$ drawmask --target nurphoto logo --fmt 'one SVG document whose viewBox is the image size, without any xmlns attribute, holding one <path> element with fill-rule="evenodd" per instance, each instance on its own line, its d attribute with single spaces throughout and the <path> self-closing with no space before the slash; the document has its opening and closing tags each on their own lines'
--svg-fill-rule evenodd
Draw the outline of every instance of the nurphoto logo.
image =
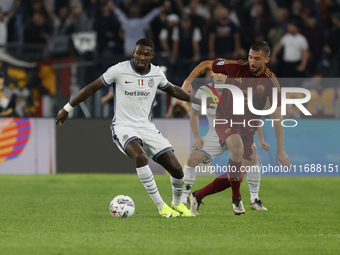
<svg viewBox="0 0 340 255">
<path fill-rule="evenodd" d="M 312 114 L 302 105 L 307 102 L 311 99 L 311 95 L 310 91 L 304 88 L 290 87 L 282 87 L 281 90 L 281 114 L 285 116 L 287 112 L 286 109 L 288 104 L 295 105 L 305 116 L 311 116 Z M 216 91 L 216 89 L 227 89 L 231 92 L 233 100 L 233 115 L 244 115 L 245 111 L 244 110 L 245 100 L 244 95 L 241 89 L 234 85 L 228 84 L 215 84 L 215 89 L 205 83 L 205 85 L 217 95 L 222 105 L 222 102 Z M 272 114 L 277 108 L 278 102 L 278 90 L 275 86 L 272 90 L 272 104 L 270 108 L 265 110 L 259 110 L 254 108 L 253 104 L 253 100 L 252 96 L 246 98 L 248 107 L 251 113 L 259 116 L 263 116 Z M 208 94 L 212 98 L 216 106 L 217 104 L 213 96 L 208 90 L 202 89 L 206 92 L 201 95 L 202 106 L 201 107 L 201 114 L 206 116 L 207 112 L 207 98 Z M 247 124 L 251 127 L 259 127 L 264 125 L 264 121 L 260 119 L 250 119 Z M 286 127 L 294 127 L 297 125 L 297 121 L 293 119 L 284 119 L 281 124 Z M 303 98 L 287 98 L 287 93 L 300 93 L 306 96 Z M 228 120 L 222 119 L 214 119 L 214 126 L 218 124 L 224 124 L 228 123 Z M 253 88 L 248 86 L 247 91 L 248 95 L 253 95 Z M 258 85 L 256 90 L 264 90 L 263 85 Z M 275 119 L 265 119 L 265 121 L 271 121 L 273 128 Z M 285 125 L 284 122 L 294 122 L 294 125 Z M 233 123 L 235 124 L 241 124 L 246 125 L 245 120 L 242 122 Z"/>
</svg>

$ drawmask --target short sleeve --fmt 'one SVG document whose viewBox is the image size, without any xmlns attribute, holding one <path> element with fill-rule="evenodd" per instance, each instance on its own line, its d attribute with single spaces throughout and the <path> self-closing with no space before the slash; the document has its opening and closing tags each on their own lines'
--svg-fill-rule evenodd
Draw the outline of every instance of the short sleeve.
<svg viewBox="0 0 340 255">
<path fill-rule="evenodd" d="M 105 86 L 109 86 L 113 83 L 116 83 L 118 76 L 120 72 L 119 73 L 120 66 L 121 65 L 117 64 L 116 65 L 109 67 L 106 72 L 102 74 L 100 78 Z"/>
<path fill-rule="evenodd" d="M 159 67 L 156 67 L 160 69 L 159 70 L 160 81 L 158 85 L 158 88 L 162 90 L 163 90 L 169 86 L 169 82 L 166 77 L 165 75 Z"/>
<path fill-rule="evenodd" d="M 222 73 L 227 74 L 225 73 L 226 71 L 226 67 L 227 61 L 225 60 L 215 60 L 212 65 L 212 71 L 215 73 Z"/>
</svg>

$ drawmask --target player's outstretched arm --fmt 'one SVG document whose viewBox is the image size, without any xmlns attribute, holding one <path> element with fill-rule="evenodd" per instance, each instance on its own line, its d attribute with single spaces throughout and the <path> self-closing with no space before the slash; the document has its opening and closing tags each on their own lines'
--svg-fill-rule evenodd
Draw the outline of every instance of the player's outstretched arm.
<svg viewBox="0 0 340 255">
<path fill-rule="evenodd" d="M 196 78 L 203 74 L 204 73 L 212 70 L 212 65 L 214 61 L 211 61 L 207 60 L 209 61 L 205 61 L 201 62 L 198 66 L 197 65 L 194 69 L 186 79 L 183 84 L 182 87 L 182 89 L 189 93 L 190 93 L 191 87 L 191 80 Z"/>
<path fill-rule="evenodd" d="M 282 123 L 281 106 L 279 106 L 274 112 L 272 115 L 273 119 L 279 121 L 274 121 L 274 125 L 276 138 L 277 142 L 277 152 L 276 159 L 277 165 L 281 164 L 278 162 L 281 162 L 284 167 L 288 167 L 290 170 L 290 161 L 284 150 L 284 127 L 280 124 Z"/>
<path fill-rule="evenodd" d="M 270 145 L 266 142 L 265 142 L 263 134 L 263 129 L 262 127 L 258 127 L 256 133 L 257 131 L 258 142 L 260 147 L 265 150 L 268 151 L 270 150 Z"/>
<path fill-rule="evenodd" d="M 68 116 L 68 112 L 74 107 L 85 100 L 93 94 L 100 89 L 104 87 L 104 85 L 99 77 L 98 79 L 94 81 L 86 86 L 75 95 L 75 97 L 60 110 L 56 118 L 56 124 L 58 124 L 62 125 L 65 120 L 66 120 Z"/>
<path fill-rule="evenodd" d="M 180 100 L 189 102 L 201 105 L 201 100 L 192 95 L 188 94 L 186 91 L 181 88 L 170 83 L 169 82 L 169 86 L 163 90 L 165 92 L 171 96 Z"/>
</svg>

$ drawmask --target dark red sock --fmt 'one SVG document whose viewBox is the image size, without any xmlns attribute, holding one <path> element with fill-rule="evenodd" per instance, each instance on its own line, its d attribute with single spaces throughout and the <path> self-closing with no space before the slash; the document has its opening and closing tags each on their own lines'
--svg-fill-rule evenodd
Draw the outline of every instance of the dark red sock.
<svg viewBox="0 0 340 255">
<path fill-rule="evenodd" d="M 214 179 L 214 181 L 198 191 L 195 196 L 195 197 L 203 199 L 205 196 L 219 192 L 220 192 L 230 187 L 230 181 L 228 177 L 228 173 L 225 173 Z"/>
<path fill-rule="evenodd" d="M 229 158 L 228 166 L 229 164 L 231 170 L 230 173 L 230 185 L 232 189 L 232 198 L 233 200 L 238 197 L 241 197 L 240 188 L 240 187 L 242 180 L 242 173 L 240 167 L 241 169 L 242 162 L 235 162 L 230 159 Z"/>
</svg>

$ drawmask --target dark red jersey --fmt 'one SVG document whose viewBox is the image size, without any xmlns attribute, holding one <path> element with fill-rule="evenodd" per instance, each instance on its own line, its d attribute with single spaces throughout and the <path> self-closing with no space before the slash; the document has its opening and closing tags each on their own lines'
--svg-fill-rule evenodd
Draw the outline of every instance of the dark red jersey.
<svg viewBox="0 0 340 255">
<path fill-rule="evenodd" d="M 228 77 L 226 83 L 237 86 L 244 93 L 244 115 L 233 115 L 233 98 L 229 89 L 223 89 L 221 98 L 222 102 L 218 107 L 216 113 L 216 118 L 221 119 L 232 120 L 233 122 L 245 122 L 246 123 L 244 128 L 248 131 L 255 132 L 256 128 L 249 127 L 247 123 L 252 119 L 260 119 L 261 117 L 250 112 L 247 101 L 248 95 L 248 87 L 252 87 L 253 107 L 258 110 L 263 110 L 268 98 L 271 105 L 272 101 L 272 88 L 277 87 L 278 105 L 276 106 L 281 106 L 281 96 L 279 83 L 274 73 L 270 69 L 266 68 L 260 76 L 253 76 L 249 69 L 249 65 L 248 61 L 238 60 L 217 60 L 213 62 L 212 68 L 213 72 L 226 74 Z M 254 122 L 251 122 L 251 125 L 258 125 Z M 237 125 L 240 126 L 244 125 Z"/>
</svg>

